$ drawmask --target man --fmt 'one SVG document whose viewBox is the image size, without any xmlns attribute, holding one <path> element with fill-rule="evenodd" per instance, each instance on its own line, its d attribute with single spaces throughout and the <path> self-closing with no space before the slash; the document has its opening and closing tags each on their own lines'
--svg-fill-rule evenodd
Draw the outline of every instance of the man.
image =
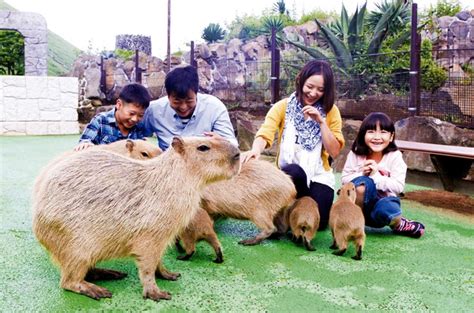
<svg viewBox="0 0 474 313">
<path fill-rule="evenodd" d="M 174 136 L 207 136 L 222 137 L 228 140 L 235 145 L 238 145 L 227 109 L 223 103 L 217 98 L 211 95 L 198 93 L 199 81 L 197 70 L 191 66 L 176 68 L 167 74 L 165 81 L 166 96 L 151 102 L 150 107 L 145 111 L 144 124 L 146 130 L 145 135 L 148 136 L 155 133 L 158 138 L 159 147 L 164 151 L 168 148 Z"/>
<path fill-rule="evenodd" d="M 93 145 L 106 144 L 125 139 L 142 139 L 144 135 L 143 125 L 138 123 L 143 119 L 145 111 L 148 107 L 151 99 L 150 95 L 145 87 L 139 84 L 132 83 L 123 88 L 116 102 L 115 108 L 106 112 L 101 113 L 95 116 L 85 128 L 77 146 L 73 150 L 78 151 L 88 148 Z"/>
</svg>

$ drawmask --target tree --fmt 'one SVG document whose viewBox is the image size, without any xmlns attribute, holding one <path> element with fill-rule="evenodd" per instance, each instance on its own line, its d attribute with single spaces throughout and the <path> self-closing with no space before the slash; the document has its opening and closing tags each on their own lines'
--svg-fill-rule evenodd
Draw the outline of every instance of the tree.
<svg viewBox="0 0 474 313">
<path fill-rule="evenodd" d="M 278 0 L 278 1 L 274 3 L 273 8 L 274 12 L 278 13 L 278 14 L 282 15 L 286 14 L 289 15 L 289 13 L 287 9 L 286 10 L 286 5 L 284 1 L 285 0 Z"/>
<path fill-rule="evenodd" d="M 0 30 L 0 75 L 24 75 L 24 39 L 21 34 L 16 31 L 4 30 Z"/>
<path fill-rule="evenodd" d="M 219 24 L 210 23 L 206 28 L 204 28 L 203 32 L 201 37 L 208 43 L 212 43 L 223 39 L 225 35 L 225 30 L 223 30 Z"/>
</svg>

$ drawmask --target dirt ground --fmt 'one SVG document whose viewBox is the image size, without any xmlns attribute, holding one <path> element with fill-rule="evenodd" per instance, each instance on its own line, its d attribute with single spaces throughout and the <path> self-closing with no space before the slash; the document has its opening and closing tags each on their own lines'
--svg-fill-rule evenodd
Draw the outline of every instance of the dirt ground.
<svg viewBox="0 0 474 313">
<path fill-rule="evenodd" d="M 467 195 L 458 193 L 438 190 L 419 190 L 417 191 L 406 192 L 403 198 L 409 200 L 416 201 L 424 205 L 433 206 L 449 210 L 465 215 L 470 216 L 474 216 L 474 198 Z"/>
</svg>

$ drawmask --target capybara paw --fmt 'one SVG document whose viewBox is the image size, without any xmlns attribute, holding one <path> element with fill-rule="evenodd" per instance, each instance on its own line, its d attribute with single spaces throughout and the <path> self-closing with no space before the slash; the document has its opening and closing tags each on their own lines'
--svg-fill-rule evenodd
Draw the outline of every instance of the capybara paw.
<svg viewBox="0 0 474 313">
<path fill-rule="evenodd" d="M 361 260 L 362 259 L 361 256 L 356 255 L 351 257 L 351 258 L 355 260 Z"/>
<path fill-rule="evenodd" d="M 194 252 L 194 251 L 191 252 L 184 255 L 178 256 L 177 259 L 179 260 L 186 261 L 188 260 L 193 256 Z"/>
<path fill-rule="evenodd" d="M 340 249 L 342 250 L 334 251 L 333 253 L 334 255 L 341 256 L 345 253 L 346 249 Z"/>
<path fill-rule="evenodd" d="M 310 243 L 309 243 L 305 245 L 306 249 L 309 251 L 316 251 L 316 248 Z"/>
<path fill-rule="evenodd" d="M 156 289 L 145 291 L 144 292 L 143 298 L 147 299 L 151 299 L 155 301 L 159 301 L 162 299 L 166 300 L 170 300 L 171 298 L 171 294 L 165 291 L 160 291 L 160 290 L 156 288 Z"/>
<path fill-rule="evenodd" d="M 224 262 L 222 261 L 224 261 L 222 257 L 219 258 L 218 256 L 214 261 L 213 259 L 213 262 L 219 264 Z"/>
<path fill-rule="evenodd" d="M 237 243 L 247 246 L 254 245 L 255 245 L 259 243 L 260 243 L 260 241 L 254 238 L 249 239 L 243 240 L 242 240 Z"/>
<path fill-rule="evenodd" d="M 113 270 L 105 269 L 94 268 L 90 270 L 89 270 L 85 278 L 86 281 L 107 280 L 117 280 L 125 278 L 128 275 L 125 273 Z"/>
<path fill-rule="evenodd" d="M 112 297 L 112 293 L 108 290 L 105 288 L 96 285 L 91 283 L 90 283 L 85 282 L 80 284 L 78 289 L 77 291 L 81 294 L 85 295 L 96 300 L 98 300 L 102 298 L 110 298 Z M 73 290 L 71 291 L 75 291 L 77 290 Z"/>
<path fill-rule="evenodd" d="M 334 250 L 338 248 L 336 244 L 332 244 L 329 248 Z"/>
<path fill-rule="evenodd" d="M 165 271 L 161 272 L 157 271 L 156 274 L 156 276 L 165 280 L 167 280 L 176 281 L 181 275 L 180 273 L 174 272 L 168 272 L 170 271 L 163 272 Z"/>
</svg>

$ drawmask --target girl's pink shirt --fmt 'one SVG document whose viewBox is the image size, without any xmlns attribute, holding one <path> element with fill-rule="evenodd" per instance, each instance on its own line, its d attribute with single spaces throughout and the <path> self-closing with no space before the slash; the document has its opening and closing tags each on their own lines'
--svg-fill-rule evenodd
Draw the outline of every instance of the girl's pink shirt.
<svg viewBox="0 0 474 313">
<path fill-rule="evenodd" d="M 377 171 L 369 176 L 374 180 L 377 190 L 385 196 L 398 196 L 404 189 L 406 176 L 407 166 L 402 157 L 402 153 L 398 150 L 396 151 L 390 152 L 384 155 L 382 159 L 377 165 Z M 343 169 L 341 178 L 342 180 L 342 184 L 346 184 L 356 177 L 363 176 L 362 169 L 363 165 L 367 158 L 366 156 L 361 155 L 357 155 L 351 151 L 350 151 L 348 155 Z"/>
</svg>

